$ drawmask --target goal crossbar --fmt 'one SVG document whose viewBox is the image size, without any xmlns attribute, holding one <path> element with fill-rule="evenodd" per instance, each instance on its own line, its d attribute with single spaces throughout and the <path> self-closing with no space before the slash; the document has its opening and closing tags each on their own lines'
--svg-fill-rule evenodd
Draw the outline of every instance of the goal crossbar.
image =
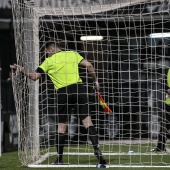
<svg viewBox="0 0 170 170">
<path fill-rule="evenodd" d="M 48 2 L 45 6 L 45 8 L 40 6 L 35 2 L 37 1 L 32 1 L 35 3 L 25 2 L 28 6 L 29 8 L 34 10 L 39 16 L 50 15 L 56 15 L 58 16 L 63 15 L 61 16 L 65 15 L 69 16 L 70 15 L 78 15 L 95 14 L 102 12 L 107 12 L 105 11 L 113 10 L 129 6 L 136 5 L 136 4 L 149 2 L 149 0 L 129 0 L 131 1 L 125 0 L 121 0 L 117 1 L 118 0 L 114 1 L 110 4 L 98 4 L 87 6 L 80 6 L 80 3 L 78 6 L 72 7 L 71 5 L 66 7 L 62 6 L 60 7 L 50 6 L 50 5 Z M 83 5 L 82 2 L 81 5 Z"/>
</svg>

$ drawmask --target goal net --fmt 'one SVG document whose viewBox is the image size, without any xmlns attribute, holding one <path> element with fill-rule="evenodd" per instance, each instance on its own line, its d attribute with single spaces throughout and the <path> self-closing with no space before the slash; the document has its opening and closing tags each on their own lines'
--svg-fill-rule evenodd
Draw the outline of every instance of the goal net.
<svg viewBox="0 0 170 170">
<path fill-rule="evenodd" d="M 100 106 L 98 98 L 93 89 L 93 81 L 89 76 L 87 70 L 80 68 L 80 73 L 84 85 L 88 92 L 89 100 L 89 107 L 92 119 L 98 132 L 100 147 L 107 161 L 107 167 L 157 167 L 170 166 L 169 160 L 167 152 L 151 152 L 151 149 L 156 148 L 159 132 L 162 131 L 162 138 L 166 138 L 167 132 L 166 125 L 168 114 L 165 108 L 165 98 L 166 70 L 170 65 L 168 57 L 170 52 L 169 46 L 170 42 L 169 35 L 169 1 L 127 0 L 27 0 L 12 0 L 13 17 L 15 35 L 17 64 L 22 66 L 30 72 L 34 72 L 47 56 L 44 51 L 45 42 L 50 40 L 58 42 L 63 50 L 75 50 L 94 65 L 100 84 L 100 91 L 104 99 L 114 113 L 108 114 L 104 113 L 103 108 Z M 31 167 L 60 167 L 57 165 L 53 165 L 57 155 L 55 146 L 56 124 L 57 120 L 56 103 L 56 92 L 47 75 L 40 80 L 35 82 L 30 80 L 16 70 L 13 74 L 13 86 L 19 132 L 19 158 L 22 164 Z M 95 167 L 98 163 L 85 130 L 80 121 L 77 117 L 78 113 L 73 109 L 68 125 L 67 136 L 64 151 L 64 161 L 65 165 L 59 165 L 64 167 Z M 166 151 L 168 151 L 168 139 L 166 142 Z"/>
</svg>

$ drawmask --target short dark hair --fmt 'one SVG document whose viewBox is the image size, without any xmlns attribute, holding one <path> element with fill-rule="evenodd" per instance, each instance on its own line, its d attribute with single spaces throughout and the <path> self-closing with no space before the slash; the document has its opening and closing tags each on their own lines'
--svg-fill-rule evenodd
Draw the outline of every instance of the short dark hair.
<svg viewBox="0 0 170 170">
<path fill-rule="evenodd" d="M 53 47 L 51 46 L 55 47 L 60 48 L 60 47 L 59 43 L 58 43 L 54 41 L 48 41 L 47 43 L 46 41 L 45 48 Z"/>
</svg>

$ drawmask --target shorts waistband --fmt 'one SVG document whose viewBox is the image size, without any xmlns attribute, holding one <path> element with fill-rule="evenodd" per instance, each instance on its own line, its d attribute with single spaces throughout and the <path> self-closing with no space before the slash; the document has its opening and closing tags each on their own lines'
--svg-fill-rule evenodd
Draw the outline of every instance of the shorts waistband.
<svg viewBox="0 0 170 170">
<path fill-rule="evenodd" d="M 57 92 L 63 91 L 62 92 L 67 90 L 68 89 L 72 88 L 73 87 L 79 86 L 80 85 L 84 85 L 81 83 L 74 83 L 76 84 L 72 84 L 65 87 L 63 87 L 57 90 Z"/>
</svg>

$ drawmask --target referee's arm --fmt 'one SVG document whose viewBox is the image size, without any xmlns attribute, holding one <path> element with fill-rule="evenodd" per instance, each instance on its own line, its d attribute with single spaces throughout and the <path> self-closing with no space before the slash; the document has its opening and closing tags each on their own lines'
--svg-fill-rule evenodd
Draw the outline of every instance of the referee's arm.
<svg viewBox="0 0 170 170">
<path fill-rule="evenodd" d="M 96 75 L 95 70 L 92 64 L 85 59 L 84 59 L 78 64 L 81 66 L 82 66 L 86 67 L 88 71 L 92 77 L 94 82 L 94 87 L 93 88 L 98 91 L 99 91 L 99 86 L 98 79 Z"/>
<path fill-rule="evenodd" d="M 17 69 L 27 77 L 34 81 L 35 81 L 41 78 L 41 73 L 38 72 L 30 73 L 22 67 L 18 65 L 14 64 L 9 66 L 11 67 L 9 68 L 13 69 Z"/>
<path fill-rule="evenodd" d="M 86 67 L 88 71 L 92 77 L 94 82 L 98 82 L 98 81 L 94 68 L 92 64 L 85 59 L 84 59 L 78 64 L 81 66 Z"/>
</svg>

